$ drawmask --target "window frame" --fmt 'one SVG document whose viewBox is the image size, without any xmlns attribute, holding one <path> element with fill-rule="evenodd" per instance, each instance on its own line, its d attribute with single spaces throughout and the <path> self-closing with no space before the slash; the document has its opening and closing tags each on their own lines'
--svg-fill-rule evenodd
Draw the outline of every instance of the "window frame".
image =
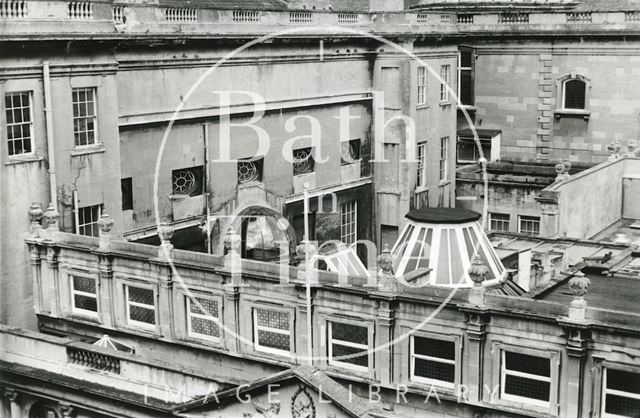
<svg viewBox="0 0 640 418">
<path fill-rule="evenodd" d="M 606 413 L 606 395 L 609 393 L 622 397 L 640 400 L 640 394 L 636 394 L 617 390 L 608 391 L 606 386 L 607 384 L 607 378 L 608 370 L 613 370 L 631 373 L 640 375 L 640 368 L 637 367 L 607 362 L 605 361 L 600 365 L 601 381 L 601 388 L 600 397 L 594 397 L 600 401 L 599 408 L 595 408 L 600 411 L 600 417 L 605 418 L 628 418 L 627 416 L 614 414 Z"/>
<path fill-rule="evenodd" d="M 198 340 L 203 340 L 215 343 L 221 343 L 223 333 L 222 316 L 223 318 L 222 309 L 222 299 L 219 297 L 191 293 L 184 295 L 185 301 L 185 313 L 187 337 Z M 192 299 L 202 299 L 211 301 L 217 304 L 218 317 L 192 312 L 191 311 L 191 307 Z M 212 336 L 207 334 L 203 334 L 193 331 L 191 320 L 193 317 L 213 322 L 218 326 L 218 337 Z"/>
<path fill-rule="evenodd" d="M 475 64 L 477 52 L 474 48 L 464 47 L 459 47 L 458 68 L 458 98 L 460 102 L 459 107 L 469 109 L 475 109 Z M 462 102 L 463 98 L 462 87 L 462 72 L 469 72 L 470 75 L 471 89 L 470 95 L 472 103 L 468 104 Z M 471 54 L 471 67 L 462 67 L 462 53 L 467 53 Z"/>
<path fill-rule="evenodd" d="M 158 293 L 156 287 L 139 283 L 131 284 L 133 283 L 123 283 L 124 289 L 125 312 L 126 316 L 125 319 L 128 326 L 140 327 L 149 330 L 155 331 L 159 325 L 157 303 Z M 151 309 L 148 307 L 153 306 L 154 316 L 154 324 L 152 324 L 131 319 L 130 314 L 130 308 L 131 304 L 142 308 Z M 129 301 L 129 287 L 133 287 L 146 290 L 151 290 L 153 293 L 154 305 L 149 305 L 138 302 Z"/>
<path fill-rule="evenodd" d="M 538 340 L 528 340 L 528 346 L 517 345 L 501 341 L 493 341 L 490 348 L 492 353 L 493 367 L 492 381 L 493 387 L 499 386 L 499 396 L 492 400 L 494 403 L 512 407 L 541 412 L 550 415 L 556 416 L 559 414 L 558 409 L 560 382 L 561 353 L 554 345 Z M 502 397 L 504 389 L 502 373 L 503 361 L 503 351 L 507 351 L 515 353 L 545 358 L 550 359 L 550 394 L 548 402 L 537 401 L 533 399 L 525 398 L 516 400 Z M 483 396 L 489 398 L 490 393 L 484 393 Z M 530 347 L 541 347 L 539 348 L 528 348 Z"/>
<path fill-rule="evenodd" d="M 417 144 L 416 149 L 416 156 L 418 163 L 417 162 L 416 173 L 417 178 L 416 181 L 416 189 L 422 190 L 427 188 L 427 151 L 428 141 L 422 141 Z"/>
<path fill-rule="evenodd" d="M 199 165 L 190 167 L 175 169 L 171 171 L 171 195 L 176 196 L 197 197 L 205 194 L 204 187 L 205 174 L 204 172 L 205 168 L 204 165 Z M 176 192 L 176 186 L 175 182 L 177 177 L 182 173 L 180 172 L 188 172 L 194 176 L 194 189 L 188 193 L 180 193 Z"/>
<path fill-rule="evenodd" d="M 340 203 L 340 240 L 347 245 L 355 244 L 358 240 L 358 201 L 359 200 L 355 199 Z M 348 219 L 347 223 L 344 223 L 345 216 L 349 216 L 347 215 L 353 212 L 353 216 L 352 221 Z M 350 208 L 348 212 L 343 209 L 348 205 L 353 205 L 353 209 Z M 353 238 L 351 242 L 348 242 L 344 239 L 348 238 L 351 240 L 351 235 Z M 354 226 L 353 227 L 353 231 L 348 230 L 350 225 Z"/>
<path fill-rule="evenodd" d="M 571 111 L 586 111 L 587 107 L 587 98 L 586 94 L 587 90 L 587 84 L 583 79 L 577 78 L 568 78 L 562 82 L 562 110 Z M 576 81 L 581 82 L 584 87 L 584 107 L 580 108 L 567 107 L 566 103 L 567 99 L 567 95 L 566 90 L 567 83 L 571 82 Z"/>
<path fill-rule="evenodd" d="M 256 352 L 272 354 L 293 359 L 294 349 L 294 314 L 293 310 L 280 306 L 274 306 L 263 304 L 253 304 L 250 306 L 251 318 L 252 318 L 251 322 L 252 348 Z M 258 325 L 257 316 L 257 310 L 263 310 L 274 311 L 287 314 L 288 318 L 289 330 L 287 331 L 281 329 Z M 261 330 L 289 336 L 289 350 L 283 350 L 260 345 L 259 340 L 259 330 Z"/>
<path fill-rule="evenodd" d="M 440 387 L 446 389 L 454 389 L 458 387 L 460 383 L 461 365 L 461 338 L 457 335 L 450 335 L 428 332 L 415 332 L 410 336 L 408 356 L 409 368 L 409 373 L 408 378 L 409 382 L 420 385 L 431 385 Z M 428 360 L 454 365 L 454 382 L 449 382 L 415 375 L 415 359 L 416 357 Z M 415 354 L 414 346 L 416 337 L 421 338 L 450 342 L 454 344 L 454 360 L 445 359 L 423 355 Z"/>
<path fill-rule="evenodd" d="M 99 282 L 99 278 L 86 274 L 84 274 L 75 271 L 67 273 L 69 280 L 70 305 L 72 314 L 94 318 L 98 318 L 100 311 Z M 96 312 L 75 307 L 75 296 L 76 294 L 86 297 L 95 298 L 96 302 Z M 75 289 L 74 280 L 76 277 L 80 278 L 93 280 L 95 283 L 96 294 L 92 294 Z"/>
<path fill-rule="evenodd" d="M 7 149 L 7 155 L 10 159 L 15 158 L 19 159 L 21 157 L 28 156 L 32 156 L 36 154 L 35 150 L 34 129 L 33 90 L 22 90 L 18 91 L 10 91 L 4 92 L 4 111 L 6 133 L 5 142 Z M 15 139 L 9 139 L 9 133 L 10 127 L 27 125 L 23 122 L 19 123 L 12 122 L 10 125 L 7 118 L 7 113 L 10 108 L 13 113 L 14 107 L 8 108 L 6 106 L 6 97 L 12 95 L 21 95 L 26 94 L 29 101 L 29 116 L 30 120 L 28 124 L 30 133 L 29 137 L 30 151 L 28 152 L 17 153 L 11 154 L 10 151 L 9 142 L 11 141 L 15 142 Z M 22 143 L 24 148 L 24 138 L 21 138 Z M 24 107 L 19 108 L 23 109 Z M 13 99 L 12 104 L 13 106 Z"/>
<path fill-rule="evenodd" d="M 493 212 L 488 212 L 488 226 L 488 230 L 493 231 L 509 232 L 510 231 L 511 221 L 511 214 L 507 213 Z M 494 215 L 498 215 L 505 216 L 508 218 L 506 219 L 500 219 L 502 220 L 496 219 L 495 221 L 504 223 L 505 221 L 508 228 L 504 229 L 496 229 L 492 227 L 492 223 L 494 222 Z"/>
<path fill-rule="evenodd" d="M 555 80 L 556 90 L 556 108 L 554 112 L 556 120 L 564 116 L 577 116 L 582 117 L 587 121 L 590 117 L 591 112 L 589 107 L 591 88 L 591 80 L 583 75 L 579 74 L 575 71 L 571 72 Z M 583 82 L 585 86 L 584 109 L 565 108 L 566 91 L 566 81 L 579 80 Z"/>
<path fill-rule="evenodd" d="M 323 336 L 326 336 L 327 364 L 329 366 L 350 370 L 357 372 L 363 373 L 368 375 L 372 373 L 375 367 L 374 360 L 371 349 L 373 338 L 373 324 L 369 322 L 363 324 L 362 320 L 330 317 L 325 319 L 325 331 Z M 353 348 L 362 348 L 367 358 L 367 367 L 354 364 L 333 359 L 333 324 L 340 324 L 365 328 L 367 331 L 367 345 L 349 342 L 341 340 L 337 345 Z"/>
<path fill-rule="evenodd" d="M 518 215 L 518 233 L 523 234 L 530 236 L 540 236 L 541 220 L 541 218 L 539 217 L 527 215 Z M 532 221 L 537 221 L 538 225 L 538 230 L 537 234 L 532 234 L 527 232 L 523 232 L 522 224 L 523 220 L 531 222 Z M 524 218 L 530 218 L 528 219 L 522 219 Z"/>
<path fill-rule="evenodd" d="M 121 210 L 125 211 L 134 210 L 134 204 L 133 181 L 133 177 L 127 177 L 121 178 Z M 127 193 L 127 199 L 125 199 L 125 190 Z M 127 203 L 125 206 L 125 202 Z"/>
<path fill-rule="evenodd" d="M 426 106 L 428 102 L 427 98 L 428 86 L 428 72 L 427 67 L 423 65 L 418 65 L 417 70 L 416 77 L 417 75 L 416 84 L 417 88 L 416 93 L 416 106 Z"/>
<path fill-rule="evenodd" d="M 540 358 L 544 358 L 549 361 L 550 375 L 549 377 L 513 370 L 506 369 L 506 356 L 507 352 L 517 354 L 534 355 L 517 352 L 507 349 L 502 349 L 500 353 L 500 397 L 505 400 L 542 407 L 550 407 L 551 403 L 552 381 L 551 370 L 552 366 L 551 362 L 551 358 L 542 356 L 534 356 Z M 535 380 L 540 382 L 549 383 L 549 401 L 542 401 L 537 399 L 506 393 L 506 379 L 507 375 L 519 377 L 531 380 Z"/>
<path fill-rule="evenodd" d="M 448 181 L 449 175 L 449 157 L 448 159 L 450 136 L 445 136 L 440 138 L 440 145 L 439 168 L 439 181 L 444 182 Z"/>
<path fill-rule="evenodd" d="M 98 222 L 102 214 L 104 204 L 100 203 L 100 204 L 93 205 L 80 207 L 77 208 L 77 214 L 76 221 L 77 219 L 76 234 L 79 235 L 95 237 L 100 237 L 101 232 L 98 226 Z M 85 223 L 81 224 L 80 221 L 80 214 L 81 210 L 92 209 L 96 207 L 98 208 L 98 212 L 97 217 L 94 222 Z M 91 225 L 96 225 L 98 231 L 98 235 L 87 235 L 80 232 L 81 228 L 85 228 Z"/>
<path fill-rule="evenodd" d="M 356 138 L 358 139 L 354 139 L 346 141 L 340 141 L 341 153 L 341 166 L 347 166 L 351 165 L 356 164 L 362 161 L 361 149 L 362 143 L 361 138 Z M 351 159 L 351 161 L 345 160 L 343 157 L 342 148 L 345 144 L 349 147 L 354 147 L 357 151 L 357 158 Z"/>
<path fill-rule="evenodd" d="M 264 182 L 264 156 L 255 157 L 241 158 L 237 159 L 235 166 L 236 170 L 236 183 L 237 187 L 249 187 L 253 185 L 260 184 Z M 242 181 L 240 178 L 240 172 L 239 174 L 241 164 L 252 164 L 255 166 L 256 174 L 256 178 L 251 179 Z"/>
<path fill-rule="evenodd" d="M 316 162 L 314 157 L 315 151 L 315 147 L 309 146 L 311 147 L 304 147 L 300 148 L 292 149 L 292 171 L 294 177 L 307 175 L 317 172 L 315 171 L 316 167 L 315 166 Z M 299 168 L 296 168 L 296 162 L 297 158 L 295 156 L 297 152 L 307 152 L 308 154 L 304 161 L 308 163 L 308 167 L 303 169 Z"/>
<path fill-rule="evenodd" d="M 77 149 L 92 147 L 102 143 L 99 139 L 98 116 L 98 107 L 97 100 L 98 96 L 97 92 L 98 88 L 95 86 L 87 86 L 83 87 L 72 87 L 72 108 L 73 124 L 74 146 Z M 81 102 L 75 102 L 73 98 L 73 93 L 80 90 L 91 91 L 93 96 L 92 105 L 93 114 L 86 116 L 77 116 L 75 112 L 75 104 Z M 75 125 L 75 121 L 82 119 L 86 120 L 93 119 L 93 142 L 79 145 L 76 140 L 76 135 L 77 133 Z M 81 131 L 85 133 L 90 131 Z M 85 101 L 84 103 L 89 103 Z"/>
<path fill-rule="evenodd" d="M 451 80 L 451 64 L 442 64 L 440 67 L 440 76 L 441 80 L 440 87 L 440 103 L 443 104 L 449 103 L 450 99 L 450 93 L 447 87 Z"/>
</svg>

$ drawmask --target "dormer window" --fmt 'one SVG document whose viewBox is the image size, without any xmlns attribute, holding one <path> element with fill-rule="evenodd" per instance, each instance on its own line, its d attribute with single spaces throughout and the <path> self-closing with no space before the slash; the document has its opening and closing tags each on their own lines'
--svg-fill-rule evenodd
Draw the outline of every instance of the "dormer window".
<svg viewBox="0 0 640 418">
<path fill-rule="evenodd" d="M 563 83 L 563 109 L 580 110 L 585 110 L 586 94 L 586 83 L 580 79 L 569 79 Z"/>
</svg>

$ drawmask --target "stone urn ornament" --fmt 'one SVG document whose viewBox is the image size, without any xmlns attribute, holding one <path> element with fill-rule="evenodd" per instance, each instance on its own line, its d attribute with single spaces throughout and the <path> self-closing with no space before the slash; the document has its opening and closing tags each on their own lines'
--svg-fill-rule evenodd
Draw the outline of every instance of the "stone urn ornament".
<svg viewBox="0 0 640 418">
<path fill-rule="evenodd" d="M 37 202 L 33 202 L 30 207 L 28 212 L 30 221 L 30 227 L 32 235 L 36 236 L 38 235 L 38 231 L 42 229 L 41 223 L 43 218 L 43 211 L 41 205 Z"/>
<path fill-rule="evenodd" d="M 384 292 L 397 292 L 398 289 L 396 280 L 393 271 L 393 257 L 387 243 L 383 251 L 377 259 L 379 269 L 378 272 L 379 289 Z"/>
<path fill-rule="evenodd" d="M 468 272 L 470 278 L 473 282 L 475 287 L 480 287 L 485 280 L 489 272 L 489 268 L 485 265 L 480 256 L 476 254 L 472 257 L 471 264 Z"/>
</svg>

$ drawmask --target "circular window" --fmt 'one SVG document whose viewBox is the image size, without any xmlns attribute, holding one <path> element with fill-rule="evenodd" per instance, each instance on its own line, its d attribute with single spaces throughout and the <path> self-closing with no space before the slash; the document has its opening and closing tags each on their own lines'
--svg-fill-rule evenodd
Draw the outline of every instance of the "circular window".
<svg viewBox="0 0 640 418">
<path fill-rule="evenodd" d="M 238 162 L 238 180 L 240 184 L 246 183 L 257 180 L 259 176 L 257 167 L 254 161 L 247 162 Z"/>
<path fill-rule="evenodd" d="M 196 187 L 197 183 L 195 175 L 191 171 L 185 170 L 181 170 L 174 176 L 173 183 L 174 194 L 190 194 L 194 192 Z"/>
<path fill-rule="evenodd" d="M 293 162 L 294 174 L 301 174 L 311 172 L 313 171 L 313 160 L 310 149 L 302 149 L 298 150 L 295 150 L 293 154 Z"/>
</svg>

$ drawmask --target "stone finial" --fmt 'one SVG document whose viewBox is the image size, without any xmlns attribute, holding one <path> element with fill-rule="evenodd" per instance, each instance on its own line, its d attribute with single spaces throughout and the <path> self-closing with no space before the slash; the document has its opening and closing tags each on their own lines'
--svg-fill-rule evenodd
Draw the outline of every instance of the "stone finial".
<svg viewBox="0 0 640 418">
<path fill-rule="evenodd" d="M 229 227 L 224 237 L 223 242 L 225 253 L 229 256 L 241 253 L 239 252 L 241 242 L 241 238 L 232 227 Z"/>
<path fill-rule="evenodd" d="M 54 231 L 59 231 L 58 222 L 60 216 L 57 210 L 54 205 L 54 203 L 50 203 L 48 207 L 44 213 L 43 218 L 47 226 L 47 230 Z"/>
<path fill-rule="evenodd" d="M 565 160 L 562 162 L 564 166 L 563 180 L 567 180 L 571 177 L 570 174 L 570 170 L 572 166 L 571 162 L 569 160 Z"/>
<path fill-rule="evenodd" d="M 33 202 L 30 207 L 28 212 L 30 220 L 31 227 L 31 233 L 33 236 L 37 236 L 40 229 L 42 229 L 41 223 L 43 216 L 43 211 L 41 205 L 37 202 Z"/>
<path fill-rule="evenodd" d="M 611 161 L 616 159 L 619 158 L 619 152 L 621 148 L 621 144 L 616 140 L 614 140 L 608 145 L 607 146 L 607 150 L 608 150 L 610 154 L 609 159 Z"/>
<path fill-rule="evenodd" d="M 565 166 L 566 165 L 562 162 L 558 162 L 554 167 L 557 175 L 555 180 L 556 182 L 560 182 L 564 180 Z"/>
<path fill-rule="evenodd" d="M 385 247 L 383 251 L 377 259 L 378 267 L 379 265 L 378 278 L 379 289 L 384 292 L 398 292 L 397 282 L 393 273 L 393 257 L 387 243 Z"/>
<path fill-rule="evenodd" d="M 158 228 L 158 235 L 161 241 L 159 252 L 159 256 L 162 258 L 166 258 L 170 257 L 171 253 L 174 248 L 170 241 L 173 236 L 175 230 L 173 226 L 166 222 L 162 222 Z"/>
<path fill-rule="evenodd" d="M 636 157 L 637 145 L 637 144 L 636 140 L 632 139 L 629 139 L 627 143 L 627 156 L 630 157 Z"/>
<path fill-rule="evenodd" d="M 111 231 L 114 225 L 114 221 L 104 209 L 97 223 L 100 231 L 100 238 L 99 249 L 105 249 L 109 247 L 111 238 Z"/>
<path fill-rule="evenodd" d="M 570 305 L 569 313 L 569 317 L 573 319 L 584 319 L 585 317 L 587 303 L 584 297 L 587 293 L 591 283 L 590 279 L 581 272 L 578 272 L 569 280 L 568 285 L 572 292 L 574 297 Z"/>
<path fill-rule="evenodd" d="M 468 271 L 470 277 L 474 284 L 474 287 L 480 287 L 484 281 L 489 272 L 489 268 L 485 265 L 481 258 L 477 254 L 472 257 L 470 269 Z"/>
</svg>

